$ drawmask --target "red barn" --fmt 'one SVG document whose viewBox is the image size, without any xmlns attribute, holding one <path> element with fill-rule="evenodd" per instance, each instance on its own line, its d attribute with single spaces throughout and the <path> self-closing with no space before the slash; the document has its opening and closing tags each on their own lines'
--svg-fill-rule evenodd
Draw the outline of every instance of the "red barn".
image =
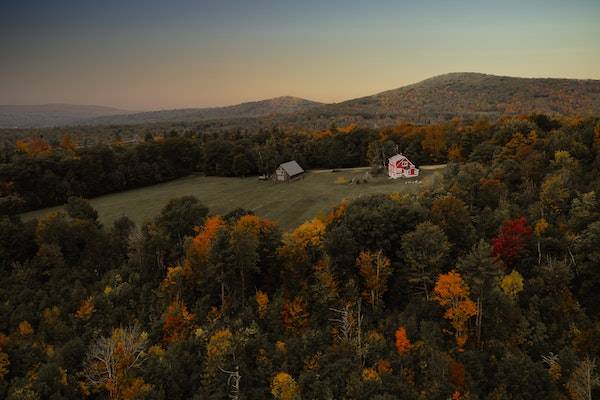
<svg viewBox="0 0 600 400">
<path fill-rule="evenodd" d="M 388 166 L 388 174 L 391 178 L 396 179 L 401 177 L 406 178 L 417 177 L 419 174 L 419 169 L 409 160 L 405 156 L 401 154 L 397 154 L 389 159 Z"/>
</svg>

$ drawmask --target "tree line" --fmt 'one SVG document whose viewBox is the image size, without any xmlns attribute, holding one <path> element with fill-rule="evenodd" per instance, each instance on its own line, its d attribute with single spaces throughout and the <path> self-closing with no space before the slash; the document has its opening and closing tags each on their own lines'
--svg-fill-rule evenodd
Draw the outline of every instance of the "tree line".
<svg viewBox="0 0 600 400">
<path fill-rule="evenodd" d="M 442 163 L 448 160 L 460 161 L 469 154 L 477 144 L 502 124 L 492 126 L 486 120 L 467 124 L 456 120 L 445 124 L 422 126 L 407 124 L 379 130 L 358 127 L 354 125 L 314 132 L 290 132 L 274 129 L 250 133 L 237 130 L 211 133 L 178 132 L 174 130 L 164 134 L 148 134 L 143 142 L 125 143 L 117 136 L 112 143 L 83 146 L 71 135 L 65 134 L 60 141 L 49 143 L 39 137 L 17 140 L 14 146 L 0 149 L 0 212 L 13 214 L 65 203 L 70 196 L 90 198 L 105 194 L 159 183 L 196 173 L 219 176 L 234 176 L 241 177 L 272 173 L 280 163 L 296 159 L 305 169 L 354 167 L 371 165 L 378 170 L 385 166 L 387 158 L 399 151 L 409 155 L 413 163 Z"/>
</svg>

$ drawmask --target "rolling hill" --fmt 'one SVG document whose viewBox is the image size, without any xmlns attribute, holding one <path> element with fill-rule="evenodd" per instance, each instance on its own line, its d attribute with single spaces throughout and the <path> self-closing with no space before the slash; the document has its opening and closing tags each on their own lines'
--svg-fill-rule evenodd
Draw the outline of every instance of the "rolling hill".
<svg viewBox="0 0 600 400">
<path fill-rule="evenodd" d="M 355 123 L 366 126 L 383 126 L 403 122 L 423 123 L 438 122 L 458 117 L 466 119 L 485 117 L 495 119 L 504 116 L 540 113 L 551 115 L 564 115 L 595 116 L 600 115 L 600 80 L 587 80 L 540 78 L 523 78 L 500 76 L 477 73 L 448 73 L 406 86 L 373 95 L 331 104 L 325 104 L 292 97 L 284 97 L 217 108 L 169 110 L 94 118 L 86 120 L 84 124 L 140 124 L 164 122 L 185 122 L 227 120 L 227 125 L 249 125 L 247 119 L 258 119 L 262 125 L 287 125 L 312 129 L 327 127 L 333 122 L 340 124 Z"/>
<path fill-rule="evenodd" d="M 543 113 L 551 115 L 565 115 L 596 116 L 600 115 L 600 80 L 551 79 L 547 78 L 520 78 L 471 73 L 451 73 L 424 80 L 418 83 L 387 91 L 374 95 L 323 106 L 311 110 L 309 114 L 337 118 L 354 118 L 359 120 L 425 122 L 445 120 L 455 117 L 470 118 L 487 117 L 492 119 L 508 115 Z"/>
<path fill-rule="evenodd" d="M 0 128 L 31 128 L 57 126 L 72 125 L 86 119 L 101 116 L 124 114 L 132 112 L 109 107 L 65 104 L 46 104 L 42 105 L 0 105 Z"/>
<path fill-rule="evenodd" d="M 166 110 L 120 115 L 106 116 L 89 119 L 82 122 L 87 125 L 109 124 L 111 125 L 122 124 L 138 124 L 153 123 L 176 122 L 189 122 L 207 120 L 220 120 L 264 117 L 276 115 L 284 115 L 302 112 L 323 104 L 300 98 L 287 96 L 264 100 L 244 103 L 231 106 L 207 108 L 197 108 Z"/>
<path fill-rule="evenodd" d="M 339 125 L 354 123 L 362 126 L 379 127 L 393 125 L 400 122 L 424 123 L 439 122 L 458 117 L 464 119 L 475 119 L 483 117 L 494 119 L 505 116 L 539 113 L 560 116 L 600 116 L 600 80 L 586 80 L 543 78 L 524 78 L 500 76 L 477 73 L 449 73 L 406 86 L 373 95 L 331 104 L 320 103 L 300 98 L 287 96 L 223 107 L 180 109 L 133 113 L 106 107 L 61 105 L 27 106 L 0 106 L 0 128 L 25 128 L 76 125 L 83 127 L 158 124 L 164 126 L 175 123 L 216 123 L 220 128 L 284 126 L 293 128 L 316 129 L 328 128 L 333 122 Z"/>
</svg>

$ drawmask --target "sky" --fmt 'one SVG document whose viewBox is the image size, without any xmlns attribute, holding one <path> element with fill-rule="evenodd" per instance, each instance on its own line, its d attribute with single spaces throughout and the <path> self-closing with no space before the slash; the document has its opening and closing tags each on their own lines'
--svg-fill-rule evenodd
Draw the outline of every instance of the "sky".
<svg viewBox="0 0 600 400">
<path fill-rule="evenodd" d="M 339 0 L 173 0 L 169 1 L 97 0 L 55 0 L 51 1 L 3 0 L 0 4 L 0 104 L 34 104 L 57 103 L 104 105 L 130 110 L 146 110 L 227 105 L 287 95 L 325 102 L 336 102 L 384 91 L 449 72 L 480 72 L 507 76 L 600 79 L 600 0 L 373 0 L 369 1 Z"/>
</svg>

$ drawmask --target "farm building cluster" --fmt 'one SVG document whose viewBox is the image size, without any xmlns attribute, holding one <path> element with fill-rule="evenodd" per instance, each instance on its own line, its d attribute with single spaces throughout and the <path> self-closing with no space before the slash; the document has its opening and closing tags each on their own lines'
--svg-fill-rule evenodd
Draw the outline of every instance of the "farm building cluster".
<svg viewBox="0 0 600 400">
<path fill-rule="evenodd" d="M 419 176 L 419 169 L 405 156 L 399 153 L 388 159 L 388 176 L 393 179 L 402 178 L 411 178 Z M 277 182 L 289 182 L 304 176 L 305 170 L 294 160 L 279 165 L 272 176 L 273 180 Z"/>
</svg>

